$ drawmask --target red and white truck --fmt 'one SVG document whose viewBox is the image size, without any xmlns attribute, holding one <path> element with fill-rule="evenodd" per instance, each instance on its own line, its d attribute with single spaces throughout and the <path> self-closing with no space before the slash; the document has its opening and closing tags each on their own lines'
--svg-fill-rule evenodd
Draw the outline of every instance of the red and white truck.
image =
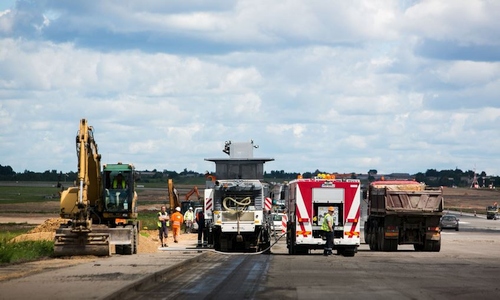
<svg viewBox="0 0 500 300">
<path fill-rule="evenodd" d="M 326 242 L 321 226 L 325 215 L 331 205 L 335 207 L 334 218 L 334 247 L 339 255 L 354 256 L 360 244 L 360 218 L 361 182 L 356 179 L 338 179 L 312 178 L 310 179 L 297 179 L 290 182 L 287 203 L 287 245 L 289 254 L 307 254 L 311 250 L 319 249 L 323 250 Z"/>
</svg>

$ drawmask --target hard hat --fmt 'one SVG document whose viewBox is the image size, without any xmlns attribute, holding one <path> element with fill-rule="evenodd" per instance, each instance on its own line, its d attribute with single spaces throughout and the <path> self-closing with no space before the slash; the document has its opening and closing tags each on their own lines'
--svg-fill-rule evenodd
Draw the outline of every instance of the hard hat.
<svg viewBox="0 0 500 300">
<path fill-rule="evenodd" d="M 328 209 L 328 211 L 334 211 L 335 210 L 333 206 L 330 206 Z"/>
<path fill-rule="evenodd" d="M 190 207 L 189 206 L 189 210 L 192 210 L 194 208 Z"/>
<path fill-rule="evenodd" d="M 180 213 L 181 209 L 180 207 L 176 207 L 176 211 L 179 211 Z"/>
</svg>

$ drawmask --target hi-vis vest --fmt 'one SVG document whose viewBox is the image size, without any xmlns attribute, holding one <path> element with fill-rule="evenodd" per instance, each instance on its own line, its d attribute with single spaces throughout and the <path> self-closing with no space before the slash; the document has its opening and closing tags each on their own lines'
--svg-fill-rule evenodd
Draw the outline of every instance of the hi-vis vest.
<svg viewBox="0 0 500 300">
<path fill-rule="evenodd" d="M 184 215 L 184 220 L 187 221 L 193 221 L 194 219 L 194 215 L 193 211 L 188 210 Z"/>
<path fill-rule="evenodd" d="M 164 212 L 158 212 L 158 217 L 163 215 L 164 216 L 168 216 L 168 213 L 166 212 L 162 213 Z M 157 224 L 160 229 L 162 226 L 162 222 L 158 220 Z M 169 221 L 164 221 L 166 222 L 166 226 L 169 226 Z"/>
<path fill-rule="evenodd" d="M 173 223 L 172 224 L 173 227 L 180 227 L 183 220 L 183 216 L 180 212 L 176 212 L 172 214 L 171 218 Z"/>
<path fill-rule="evenodd" d="M 327 213 L 323 219 L 323 222 L 321 228 L 323 231 L 330 232 L 329 225 L 328 227 L 328 222 L 331 222 L 332 226 L 332 230 L 333 228 L 333 216 Z"/>
<path fill-rule="evenodd" d="M 113 189 L 116 189 L 118 186 L 118 182 L 116 178 L 113 181 Z M 121 185 L 122 187 L 120 188 L 125 189 L 125 180 L 122 180 Z"/>
</svg>

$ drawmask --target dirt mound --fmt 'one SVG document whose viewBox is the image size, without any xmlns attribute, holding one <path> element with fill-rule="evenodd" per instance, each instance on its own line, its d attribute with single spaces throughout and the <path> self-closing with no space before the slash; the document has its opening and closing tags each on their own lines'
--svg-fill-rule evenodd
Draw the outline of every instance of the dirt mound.
<svg viewBox="0 0 500 300">
<path fill-rule="evenodd" d="M 55 231 L 51 232 L 40 232 L 23 234 L 15 237 L 9 241 L 11 242 L 34 241 L 38 241 L 45 240 L 51 241 L 54 240 L 55 235 Z"/>
<path fill-rule="evenodd" d="M 46 232 L 55 232 L 56 229 L 60 227 L 61 224 L 65 224 L 69 221 L 66 219 L 58 218 L 54 218 L 52 219 L 48 219 L 43 223 L 34 228 L 28 232 L 28 234 Z"/>
</svg>

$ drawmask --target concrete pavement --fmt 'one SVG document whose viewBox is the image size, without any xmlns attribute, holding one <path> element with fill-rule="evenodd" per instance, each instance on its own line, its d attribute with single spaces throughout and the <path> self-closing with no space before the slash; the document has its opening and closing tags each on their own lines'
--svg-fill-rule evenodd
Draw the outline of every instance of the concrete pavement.
<svg viewBox="0 0 500 300">
<path fill-rule="evenodd" d="M 112 299 L 119 298 L 120 291 L 151 280 L 176 268 L 189 264 L 203 255 L 203 251 L 198 251 L 193 240 L 181 240 L 177 245 L 161 249 L 156 253 L 152 253 L 132 255 L 114 255 L 110 257 L 96 258 L 88 257 L 81 260 L 74 260 L 69 263 L 60 258 L 43 262 L 36 262 L 0 267 L 0 277 L 8 278 L 9 273 L 23 276 L 0 281 L 0 299 Z"/>
</svg>

